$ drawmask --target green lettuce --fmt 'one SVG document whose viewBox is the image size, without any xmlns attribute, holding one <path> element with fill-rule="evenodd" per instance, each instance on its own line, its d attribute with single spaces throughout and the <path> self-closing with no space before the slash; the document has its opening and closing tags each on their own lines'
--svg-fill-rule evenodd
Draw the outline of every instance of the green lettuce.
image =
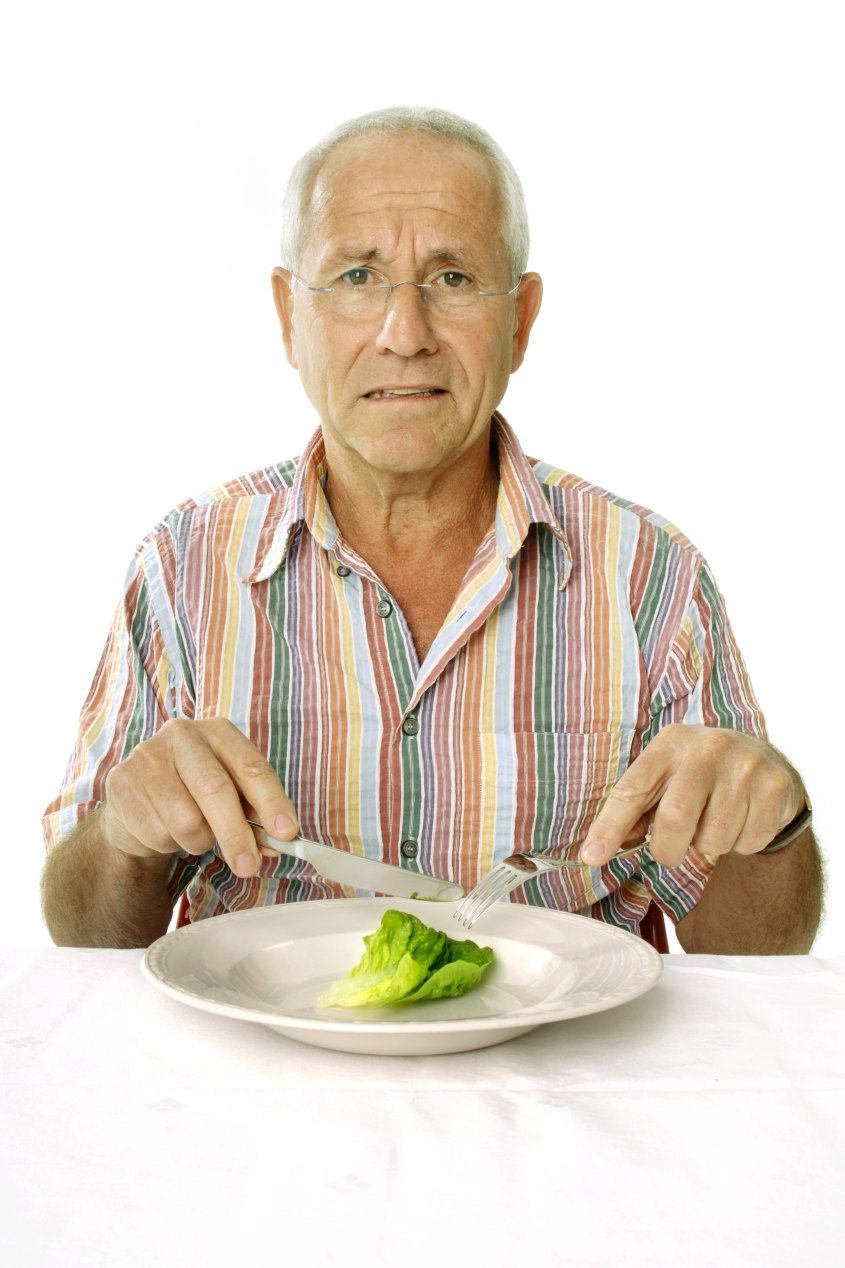
<svg viewBox="0 0 845 1268">
<path fill-rule="evenodd" d="M 414 916 L 391 909 L 385 912 L 378 930 L 364 937 L 365 951 L 359 963 L 343 978 L 335 982 L 317 1000 L 317 1007 L 373 1007 L 460 995 L 476 985 L 494 957 L 490 947 L 481 948 L 471 940 L 457 941 L 423 923 Z"/>
</svg>

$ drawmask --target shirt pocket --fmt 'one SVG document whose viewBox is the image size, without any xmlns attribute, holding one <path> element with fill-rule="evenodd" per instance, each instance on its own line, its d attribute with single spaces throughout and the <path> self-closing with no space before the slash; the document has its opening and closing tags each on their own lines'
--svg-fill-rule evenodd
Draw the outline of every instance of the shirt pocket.
<svg viewBox="0 0 845 1268">
<path fill-rule="evenodd" d="M 520 733 L 513 736 L 512 807 L 501 806 L 502 813 L 510 811 L 515 849 L 548 854 L 553 857 L 574 856 L 614 785 L 628 767 L 629 748 L 621 731 L 592 733 L 569 732 L 553 733 Z M 499 782 L 503 789 L 506 781 L 504 772 L 499 772 Z"/>
</svg>

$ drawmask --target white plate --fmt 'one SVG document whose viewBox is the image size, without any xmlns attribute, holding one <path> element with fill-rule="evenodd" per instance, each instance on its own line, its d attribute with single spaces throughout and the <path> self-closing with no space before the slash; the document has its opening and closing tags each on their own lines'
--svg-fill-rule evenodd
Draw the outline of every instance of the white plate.
<svg viewBox="0 0 845 1268">
<path fill-rule="evenodd" d="M 503 1042 L 544 1024 L 609 1009 L 643 994 L 657 982 L 663 967 L 660 955 L 648 944 L 623 930 L 588 918 L 520 904 L 501 903 L 486 913 L 469 934 L 451 917 L 456 904 L 369 898 L 283 904 L 207 919 L 170 933 L 147 948 L 142 967 L 147 978 L 163 992 L 191 1006 L 266 1026 L 290 1038 L 313 1045 L 357 1053 L 417 1055 L 463 1051 Z M 455 939 L 467 937 L 494 950 L 495 960 L 478 987 L 461 997 L 367 1010 L 317 1009 L 315 999 L 332 981 L 345 975 L 364 953 L 363 936 L 374 931 L 389 908 L 409 912 Z"/>
</svg>

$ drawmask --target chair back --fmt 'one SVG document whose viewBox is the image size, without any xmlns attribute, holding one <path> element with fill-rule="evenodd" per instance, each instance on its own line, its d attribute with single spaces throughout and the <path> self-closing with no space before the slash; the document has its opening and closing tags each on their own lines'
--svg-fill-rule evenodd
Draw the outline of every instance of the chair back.
<svg viewBox="0 0 845 1268">
<path fill-rule="evenodd" d="M 652 900 L 643 919 L 640 924 L 640 936 L 662 954 L 669 954 L 669 947 L 665 924 L 665 919 L 663 913 L 657 904 Z"/>
</svg>

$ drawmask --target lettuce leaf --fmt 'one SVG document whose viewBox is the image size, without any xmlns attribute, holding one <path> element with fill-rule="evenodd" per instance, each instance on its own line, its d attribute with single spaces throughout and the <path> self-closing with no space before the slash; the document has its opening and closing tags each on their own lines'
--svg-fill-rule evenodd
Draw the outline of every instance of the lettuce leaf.
<svg viewBox="0 0 845 1268">
<path fill-rule="evenodd" d="M 364 938 L 365 951 L 359 963 L 342 979 L 335 982 L 317 1000 L 317 1007 L 376 1007 L 397 1003 L 458 996 L 476 985 L 494 957 L 490 947 L 481 948 L 471 940 L 457 941 L 425 925 L 417 917 L 391 909 L 385 912 L 379 929 Z"/>
</svg>

